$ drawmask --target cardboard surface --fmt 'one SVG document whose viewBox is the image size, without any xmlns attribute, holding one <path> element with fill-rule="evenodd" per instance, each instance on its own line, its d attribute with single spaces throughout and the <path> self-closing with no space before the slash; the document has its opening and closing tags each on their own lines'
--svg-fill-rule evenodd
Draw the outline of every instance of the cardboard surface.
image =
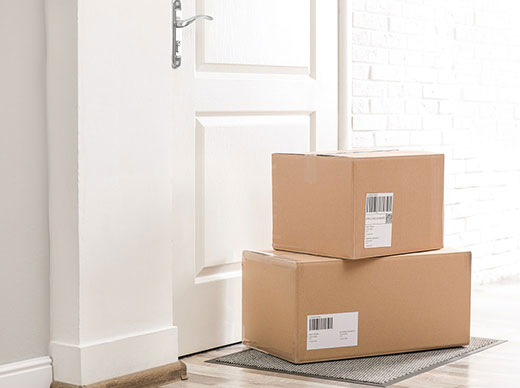
<svg viewBox="0 0 520 388">
<path fill-rule="evenodd" d="M 471 253 L 442 248 L 442 250 L 376 258 L 369 260 L 345 260 L 278 251 L 244 251 L 243 258 L 243 340 L 245 345 L 267 352 L 292 362 L 299 363 L 405 352 L 469 344 L 470 332 Z M 332 346 L 318 349 L 308 349 L 319 346 Z M 319 323 L 308 320 L 323 319 Z M 354 322 L 357 326 L 354 334 Z"/>
<path fill-rule="evenodd" d="M 440 249 L 443 245 L 444 155 L 420 151 L 338 152 L 317 154 L 272 154 L 273 210 L 273 249 L 352 259 L 357 259 L 420 251 Z M 378 213 L 381 225 L 370 226 L 368 196 L 391 196 L 391 212 Z M 375 237 L 371 241 L 371 232 Z"/>
</svg>

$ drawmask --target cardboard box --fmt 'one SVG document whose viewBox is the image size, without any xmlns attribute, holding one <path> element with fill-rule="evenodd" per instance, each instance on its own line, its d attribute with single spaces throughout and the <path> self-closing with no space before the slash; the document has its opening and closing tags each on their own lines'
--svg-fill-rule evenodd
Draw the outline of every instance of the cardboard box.
<svg viewBox="0 0 520 388">
<path fill-rule="evenodd" d="M 464 345 L 469 343 L 470 325 L 471 253 L 442 249 L 442 250 L 385 257 L 368 260 L 345 260 L 278 251 L 244 251 L 243 258 L 243 341 L 245 345 L 267 352 L 295 363 L 301 363 L 423 350 Z"/>
<path fill-rule="evenodd" d="M 383 152 L 340 152 L 325 154 L 272 154 L 273 210 L 273 249 L 283 250 L 349 259 L 358 259 L 410 252 L 440 249 L 443 245 L 443 211 L 444 155 L 418 151 L 387 151 Z"/>
</svg>

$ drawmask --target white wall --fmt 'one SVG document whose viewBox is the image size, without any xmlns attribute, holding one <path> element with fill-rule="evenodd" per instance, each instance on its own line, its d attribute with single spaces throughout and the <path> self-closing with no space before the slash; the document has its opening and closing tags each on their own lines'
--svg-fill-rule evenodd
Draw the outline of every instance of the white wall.
<svg viewBox="0 0 520 388">
<path fill-rule="evenodd" d="M 520 214 L 520 127 L 520 31 L 519 27 L 520 8 L 515 0 L 353 0 L 352 61 L 352 130 L 347 136 L 352 147 L 367 146 L 434 149 L 446 153 L 445 245 L 473 250 L 474 281 L 482 282 L 520 273 L 520 229 L 517 224 Z"/>
<path fill-rule="evenodd" d="M 45 112 L 45 36 L 43 0 L 0 0 L 0 199 L 0 364 L 4 364 L 47 355 L 49 338 L 49 266 L 47 200 L 47 166 Z"/>
</svg>

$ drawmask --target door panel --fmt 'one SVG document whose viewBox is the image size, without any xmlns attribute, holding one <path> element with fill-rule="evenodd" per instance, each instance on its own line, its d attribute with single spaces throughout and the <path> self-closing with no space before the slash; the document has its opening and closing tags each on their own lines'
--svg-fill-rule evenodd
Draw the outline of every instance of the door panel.
<svg viewBox="0 0 520 388">
<path fill-rule="evenodd" d="M 197 70 L 233 71 L 240 67 L 247 68 L 249 72 L 261 72 L 268 71 L 276 73 L 284 68 L 288 68 L 300 73 L 308 69 L 310 64 L 310 49 L 311 9 L 309 0 L 274 0 L 254 1 L 232 0 L 198 0 L 197 5 L 197 12 L 211 15 L 215 18 L 213 23 L 202 23 L 197 25 Z M 271 67 L 271 69 L 260 69 L 263 67 Z"/>
<path fill-rule="evenodd" d="M 244 247 L 253 247 L 268 246 L 271 238 L 269 225 L 271 221 L 271 177 L 269 167 L 271 153 L 281 151 L 299 151 L 309 149 L 310 137 L 310 121 L 308 115 L 265 115 L 263 116 L 219 116 L 199 117 L 197 125 L 197 161 L 200 165 L 197 169 L 197 230 L 196 243 L 200 256 L 197 261 L 197 277 L 207 267 L 240 262 Z"/>
<path fill-rule="evenodd" d="M 271 247 L 271 153 L 337 149 L 337 3 L 333 1 L 302 1 L 184 0 L 183 17 L 204 13 L 214 17 L 215 21 L 199 23 L 196 28 L 182 29 L 182 66 L 174 71 L 174 159 L 173 203 L 175 232 L 174 237 L 174 322 L 179 328 L 179 351 L 181 355 L 239 341 L 241 337 L 241 254 L 244 249 L 263 249 Z"/>
</svg>

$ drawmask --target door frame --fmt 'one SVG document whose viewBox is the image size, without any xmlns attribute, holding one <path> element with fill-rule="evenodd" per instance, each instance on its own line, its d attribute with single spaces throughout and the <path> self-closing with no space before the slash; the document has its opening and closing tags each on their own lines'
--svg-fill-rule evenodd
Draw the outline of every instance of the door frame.
<svg viewBox="0 0 520 388">
<path fill-rule="evenodd" d="M 352 146 L 351 138 L 352 130 L 352 34 L 352 21 L 353 13 L 352 0 L 338 0 L 338 148 L 346 150 Z"/>
</svg>

